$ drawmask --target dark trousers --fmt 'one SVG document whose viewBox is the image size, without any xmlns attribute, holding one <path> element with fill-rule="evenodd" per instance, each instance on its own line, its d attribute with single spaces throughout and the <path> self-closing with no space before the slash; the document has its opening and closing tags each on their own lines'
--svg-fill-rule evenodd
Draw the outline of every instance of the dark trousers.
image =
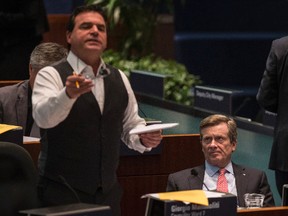
<svg viewBox="0 0 288 216">
<path fill-rule="evenodd" d="M 113 216 L 120 216 L 121 212 L 120 203 L 122 194 L 122 190 L 118 182 L 107 193 L 103 193 L 102 189 L 100 187 L 96 192 L 96 193 L 92 195 L 75 189 L 70 188 L 68 181 L 66 185 L 40 176 L 38 187 L 38 196 L 42 207 L 44 207 L 69 204 L 78 202 L 95 204 L 109 206 L 111 207 L 112 213 Z"/>
<path fill-rule="evenodd" d="M 282 198 L 282 189 L 284 184 L 288 184 L 288 172 L 284 172 L 277 170 L 275 170 L 275 176 L 276 184 L 278 192 Z"/>
</svg>

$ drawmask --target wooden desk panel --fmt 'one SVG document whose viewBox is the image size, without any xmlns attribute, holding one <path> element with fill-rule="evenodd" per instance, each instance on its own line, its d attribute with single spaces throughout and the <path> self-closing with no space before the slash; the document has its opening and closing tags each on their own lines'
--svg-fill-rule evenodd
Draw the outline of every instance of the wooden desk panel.
<svg viewBox="0 0 288 216">
<path fill-rule="evenodd" d="M 237 211 L 237 216 L 288 216 L 288 207 L 286 206 L 284 207 L 272 207 L 256 209 L 242 209 Z"/>
<path fill-rule="evenodd" d="M 123 189 L 123 195 L 121 203 L 122 216 L 144 216 L 146 207 L 147 199 L 145 198 L 141 198 L 142 195 L 149 193 L 164 192 L 166 187 L 167 175 L 154 175 L 150 176 L 146 175 L 148 176 L 144 176 L 118 177 L 119 181 Z"/>
<path fill-rule="evenodd" d="M 127 156 L 123 156 L 120 158 L 120 162 L 118 170 L 118 176 L 145 175 L 162 174 L 166 174 L 170 173 L 194 166 L 199 165 L 204 162 L 204 156 L 201 149 L 200 138 L 200 134 L 183 134 L 179 135 L 164 135 L 162 142 L 162 150 L 160 154 L 156 155 L 147 155 Z"/>
<path fill-rule="evenodd" d="M 145 212 L 147 199 L 141 199 L 141 196 L 150 193 L 165 192 L 166 188 L 167 180 L 169 174 L 177 171 L 199 165 L 204 162 L 204 157 L 201 149 L 200 138 L 199 134 L 183 134 L 179 135 L 164 135 L 162 143 L 162 150 L 160 154 L 156 155 L 124 156 L 120 158 L 120 162 L 118 172 L 118 179 L 124 191 L 121 206 L 123 216 L 144 216 Z"/>
<path fill-rule="evenodd" d="M 68 22 L 69 16 L 69 14 L 49 14 L 48 17 L 49 28 L 49 32 L 44 33 L 43 36 L 43 41 L 46 42 L 55 42 L 60 44 L 64 46 L 65 47 L 67 46 L 66 35 L 66 26 Z"/>
<path fill-rule="evenodd" d="M 179 135 L 167 135 L 163 136 L 161 154 L 151 155 L 121 156 L 118 171 L 117 173 L 119 181 L 123 189 L 123 196 L 121 204 L 122 216 L 144 216 L 146 205 L 146 199 L 141 199 L 141 196 L 148 193 L 164 192 L 166 190 L 167 178 L 170 173 L 202 164 L 204 161 L 204 157 L 201 148 L 199 134 L 184 134 Z M 23 144 L 24 148 L 29 152 L 36 166 L 40 150 L 40 143 L 31 143 L 29 144 Z"/>
</svg>

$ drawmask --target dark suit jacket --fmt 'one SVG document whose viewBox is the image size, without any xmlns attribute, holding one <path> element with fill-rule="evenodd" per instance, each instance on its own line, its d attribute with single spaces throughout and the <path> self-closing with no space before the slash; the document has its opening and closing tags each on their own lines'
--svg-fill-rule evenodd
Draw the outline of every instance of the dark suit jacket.
<svg viewBox="0 0 288 216">
<path fill-rule="evenodd" d="M 28 107 L 28 88 L 29 82 L 30 81 L 26 80 L 24 81 L 19 83 L 15 85 L 8 86 L 0 88 L 0 123 L 7 124 L 23 126 L 23 132 L 25 132 L 26 126 Z"/>
<path fill-rule="evenodd" d="M 271 153 L 270 158 L 269 168 L 272 169 L 281 171 L 288 172 L 288 156 L 287 158 L 288 146 L 287 144 L 288 140 L 288 112 L 287 114 L 288 106 L 288 41 L 288 37 L 284 37 L 273 41 L 269 55 L 266 63 L 266 67 L 261 82 L 257 96 L 257 99 L 260 105 L 265 109 L 272 112 L 277 113 L 276 124 L 274 130 L 274 139 Z"/>
<path fill-rule="evenodd" d="M 262 171 L 256 169 L 244 167 L 233 163 L 233 168 L 235 176 L 238 200 L 239 207 L 245 207 L 244 197 L 243 197 L 245 193 L 260 193 L 265 195 L 264 204 L 265 207 L 270 206 L 275 206 L 273 196 L 265 173 Z M 198 176 L 191 174 L 192 168 L 186 169 L 169 175 L 168 180 L 167 187 L 166 191 L 176 191 L 189 190 L 202 189 L 204 178 L 205 165 L 199 166 L 194 168 L 198 174 Z"/>
</svg>

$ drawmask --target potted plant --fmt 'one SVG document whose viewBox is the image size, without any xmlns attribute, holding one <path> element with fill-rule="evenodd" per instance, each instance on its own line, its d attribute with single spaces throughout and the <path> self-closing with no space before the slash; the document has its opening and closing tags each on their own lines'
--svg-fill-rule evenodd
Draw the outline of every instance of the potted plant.
<svg viewBox="0 0 288 216">
<path fill-rule="evenodd" d="M 152 54 L 148 55 L 136 60 L 126 59 L 122 57 L 120 52 L 116 52 L 112 50 L 106 50 L 102 56 L 105 62 L 114 66 L 120 69 L 129 77 L 131 71 L 135 70 L 148 71 L 151 73 L 166 75 L 166 79 L 164 83 L 164 99 L 173 101 L 181 104 L 190 106 L 193 102 L 193 95 L 192 88 L 196 85 L 201 84 L 201 78 L 188 72 L 186 68 L 183 64 L 180 64 L 173 60 L 166 60 L 160 57 L 157 57 Z"/>
</svg>

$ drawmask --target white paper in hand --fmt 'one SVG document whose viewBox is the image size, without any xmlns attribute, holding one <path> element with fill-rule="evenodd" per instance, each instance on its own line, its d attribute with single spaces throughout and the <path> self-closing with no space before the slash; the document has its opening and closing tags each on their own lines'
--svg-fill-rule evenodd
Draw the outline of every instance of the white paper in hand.
<svg viewBox="0 0 288 216">
<path fill-rule="evenodd" d="M 175 127 L 179 125 L 179 123 L 163 123 L 161 124 L 154 124 L 139 128 L 132 129 L 129 133 L 130 134 L 139 134 L 151 132 L 160 130 L 170 128 Z"/>
</svg>

